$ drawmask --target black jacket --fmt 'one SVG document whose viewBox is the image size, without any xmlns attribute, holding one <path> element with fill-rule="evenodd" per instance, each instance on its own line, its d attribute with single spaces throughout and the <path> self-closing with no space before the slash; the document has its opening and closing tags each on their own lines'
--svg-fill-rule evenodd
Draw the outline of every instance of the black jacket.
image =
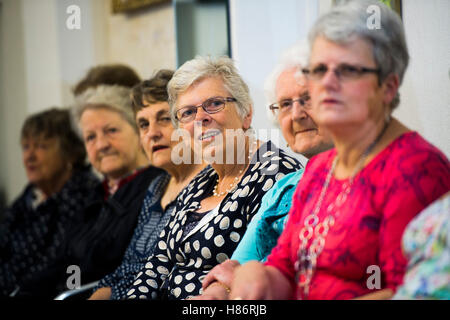
<svg viewBox="0 0 450 320">
<path fill-rule="evenodd" d="M 92 192 L 96 195 L 83 212 L 79 221 L 71 228 L 65 251 L 56 264 L 40 275 L 37 281 L 29 283 L 24 292 L 36 295 L 54 298 L 58 294 L 71 288 L 67 288 L 67 280 L 73 274 L 67 271 L 69 266 L 74 265 L 80 268 L 81 285 L 99 280 L 116 269 L 120 265 L 125 251 L 128 246 L 136 226 L 141 207 L 149 185 L 153 178 L 160 174 L 162 170 L 151 166 L 142 171 L 132 180 L 121 186 L 108 200 L 103 200 L 103 187 L 100 183 Z"/>
<path fill-rule="evenodd" d="M 71 226 L 75 225 L 92 194 L 92 189 L 101 182 L 92 172 L 89 165 L 76 170 L 60 191 L 56 193 L 35 208 L 31 204 L 33 197 L 33 185 L 28 185 L 20 197 L 6 211 L 6 216 L 0 225 L 0 296 L 7 296 L 25 283 L 34 279 L 35 275 L 45 271 L 55 262 L 65 249 L 65 245 Z"/>
</svg>

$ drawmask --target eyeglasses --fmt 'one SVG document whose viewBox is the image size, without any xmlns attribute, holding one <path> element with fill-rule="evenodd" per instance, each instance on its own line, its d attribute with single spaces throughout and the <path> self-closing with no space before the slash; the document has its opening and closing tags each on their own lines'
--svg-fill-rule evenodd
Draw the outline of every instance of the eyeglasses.
<svg viewBox="0 0 450 320">
<path fill-rule="evenodd" d="M 380 69 L 369 68 L 360 66 L 356 66 L 348 64 L 340 64 L 335 69 L 331 69 L 340 81 L 349 81 L 354 80 L 359 78 L 363 75 L 367 73 L 374 73 L 379 75 Z M 302 73 L 309 79 L 315 81 L 320 81 L 325 75 L 330 70 L 328 66 L 323 64 L 318 65 L 310 68 L 310 69 L 306 68 L 302 69 Z"/>
<path fill-rule="evenodd" d="M 237 100 L 232 97 L 213 97 L 208 99 L 201 104 L 196 106 L 188 106 L 178 109 L 175 114 L 175 117 L 179 122 L 184 123 L 188 123 L 194 120 L 196 116 L 197 110 L 201 107 L 205 112 L 209 114 L 213 114 L 218 112 L 224 109 L 226 102 L 236 102 Z"/>
<path fill-rule="evenodd" d="M 290 113 L 295 102 L 298 102 L 302 108 L 306 109 L 306 110 L 310 109 L 311 105 L 310 96 L 307 94 L 295 99 L 285 99 L 273 104 L 269 105 L 269 109 L 276 115 L 280 114 Z"/>
</svg>

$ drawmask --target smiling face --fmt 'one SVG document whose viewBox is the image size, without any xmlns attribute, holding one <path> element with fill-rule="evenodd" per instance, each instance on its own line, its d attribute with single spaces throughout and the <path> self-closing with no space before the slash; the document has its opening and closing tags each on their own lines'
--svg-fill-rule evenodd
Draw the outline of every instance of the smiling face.
<svg viewBox="0 0 450 320">
<path fill-rule="evenodd" d="M 136 113 L 136 119 L 140 135 L 141 143 L 148 158 L 153 165 L 169 171 L 173 164 L 171 160 L 171 153 L 172 149 L 177 143 L 177 141 L 171 141 L 171 137 L 174 130 L 175 130 L 172 124 L 169 111 L 169 106 L 167 102 L 157 102 L 151 104 L 143 100 L 144 107 Z"/>
<path fill-rule="evenodd" d="M 384 121 L 388 106 L 396 92 L 396 88 L 390 87 L 389 79 L 381 85 L 378 84 L 378 76 L 374 73 L 363 73 L 359 78 L 343 81 L 337 77 L 335 73 L 328 71 L 321 80 L 309 80 L 309 88 L 312 102 L 313 116 L 317 124 L 333 131 L 360 125 L 368 121 L 373 122 Z M 318 37 L 314 42 L 310 58 L 310 66 L 324 65 L 333 70 L 338 66 L 344 64 L 375 69 L 377 68 L 372 52 L 372 45 L 363 39 L 357 38 L 343 45 L 332 42 L 323 37 Z"/>
<path fill-rule="evenodd" d="M 191 136 L 193 146 L 201 144 L 203 155 L 207 154 L 214 155 L 216 150 L 221 147 L 224 156 L 226 153 L 227 144 L 226 137 L 226 130 L 235 130 L 240 129 L 245 131 L 250 127 L 251 121 L 251 112 L 242 120 L 237 111 L 235 102 L 226 102 L 224 109 L 214 114 L 207 114 L 201 107 L 197 109 L 195 120 L 188 123 L 179 123 L 180 127 L 188 131 Z M 213 97 L 231 97 L 230 93 L 225 89 L 223 82 L 220 78 L 216 77 L 202 79 L 190 86 L 186 91 L 179 95 L 176 104 L 176 110 L 180 109 L 187 106 L 196 106 Z M 232 143 L 232 140 L 227 143 Z M 230 145 L 229 147 L 235 147 Z"/>
<path fill-rule="evenodd" d="M 40 188 L 44 186 L 57 184 L 59 180 L 64 174 L 68 167 L 68 161 L 62 152 L 59 139 L 55 137 L 47 138 L 42 136 L 40 137 L 24 137 L 21 141 L 23 161 L 28 181 Z"/>
<path fill-rule="evenodd" d="M 301 153 L 308 158 L 331 147 L 331 139 L 320 134 L 317 126 L 306 110 L 298 102 L 294 102 L 290 112 L 280 112 L 278 115 L 278 120 L 283 135 L 292 150 L 297 153 Z M 308 96 L 308 91 L 305 84 L 300 84 L 296 76 L 298 69 L 294 67 L 282 72 L 278 78 L 276 85 L 276 98 L 278 102 L 286 99 L 290 99 L 294 100 L 300 97 Z"/>
<path fill-rule="evenodd" d="M 131 125 L 117 112 L 103 108 L 98 109 L 88 109 L 84 111 L 80 119 L 80 124 L 89 160 L 96 170 L 100 172 L 110 179 L 118 179 L 134 171 L 139 166 L 140 144 L 138 135 Z"/>
</svg>

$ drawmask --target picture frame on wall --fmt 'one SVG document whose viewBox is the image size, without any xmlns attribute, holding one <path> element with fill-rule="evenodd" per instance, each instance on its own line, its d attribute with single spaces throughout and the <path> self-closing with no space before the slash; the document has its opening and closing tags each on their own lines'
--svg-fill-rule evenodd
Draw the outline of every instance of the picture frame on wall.
<svg viewBox="0 0 450 320">
<path fill-rule="evenodd" d="M 402 18 L 402 1 L 400 0 L 377 0 L 381 2 L 382 2 L 392 9 Z M 333 5 L 341 4 L 346 2 L 349 0 L 333 0 Z"/>
<path fill-rule="evenodd" d="M 169 3 L 172 1 L 170 0 L 111 0 L 112 2 L 112 10 L 113 14 L 133 12 L 137 10 L 147 8 L 156 5 L 165 3 Z"/>
</svg>

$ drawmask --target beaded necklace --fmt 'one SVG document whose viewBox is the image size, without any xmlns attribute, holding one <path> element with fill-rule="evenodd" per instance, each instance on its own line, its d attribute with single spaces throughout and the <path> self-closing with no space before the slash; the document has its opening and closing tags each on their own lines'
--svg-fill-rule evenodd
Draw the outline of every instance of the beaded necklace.
<svg viewBox="0 0 450 320">
<path fill-rule="evenodd" d="M 345 202 L 350 192 L 356 175 L 362 168 L 367 157 L 384 134 L 388 126 L 389 122 L 388 120 L 380 133 L 376 138 L 367 148 L 361 156 L 353 173 L 348 181 L 344 183 L 342 190 L 336 198 L 334 202 L 329 204 L 326 210 L 327 214 L 321 223 L 318 215 L 335 169 L 339 158 L 338 154 L 334 159 L 323 186 L 317 202 L 312 214 L 308 215 L 304 220 L 304 224 L 299 234 L 300 244 L 297 253 L 297 260 L 294 266 L 295 267 L 297 288 L 300 292 L 300 297 L 303 299 L 307 298 L 314 271 L 317 265 L 318 258 L 324 247 L 329 228 L 333 226 L 335 222 L 335 218 L 339 216 L 339 210 Z M 307 246 L 311 242 L 310 247 Z"/>
</svg>

